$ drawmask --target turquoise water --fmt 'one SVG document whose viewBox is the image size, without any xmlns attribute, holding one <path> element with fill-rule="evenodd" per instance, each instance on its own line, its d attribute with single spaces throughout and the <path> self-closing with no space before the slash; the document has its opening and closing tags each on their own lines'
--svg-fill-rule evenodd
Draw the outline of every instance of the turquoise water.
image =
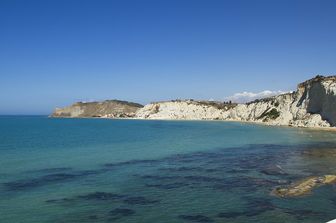
<svg viewBox="0 0 336 223">
<path fill-rule="evenodd" d="M 270 127 L 232 122 L 114 120 L 96 119 L 50 119 L 46 117 L 2 116 L 0 120 L 0 223 L 15 222 L 35 223 L 44 222 L 134 222 L 140 223 L 157 222 L 268 222 L 323 222 L 336 218 L 336 189 L 332 185 L 320 187 L 307 196 L 296 198 L 278 198 L 269 193 L 274 188 L 308 176 L 336 173 L 336 159 L 331 157 L 305 155 L 306 151 L 336 148 L 335 132 L 318 131 L 278 127 Z M 276 165 L 281 166 L 283 172 L 273 171 Z"/>
</svg>

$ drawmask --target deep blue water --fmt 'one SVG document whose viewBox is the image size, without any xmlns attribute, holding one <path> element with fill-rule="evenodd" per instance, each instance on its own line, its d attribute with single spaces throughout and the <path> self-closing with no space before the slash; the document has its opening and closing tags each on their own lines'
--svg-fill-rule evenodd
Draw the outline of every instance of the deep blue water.
<svg viewBox="0 0 336 223">
<path fill-rule="evenodd" d="M 306 155 L 305 151 L 336 148 L 335 132 L 319 131 L 280 127 L 271 127 L 233 122 L 197 121 L 151 121 L 129 120 L 87 119 L 52 119 L 40 116 L 0 116 L 0 223 L 78 222 L 135 222 L 139 223 L 158 222 L 265 222 L 270 223 L 281 222 L 323 222 L 336 218 L 336 188 L 332 185 L 320 187 L 307 196 L 296 198 L 278 198 L 269 194 L 273 188 L 313 175 L 336 174 L 336 157 L 315 157 Z M 272 171 L 276 166 L 281 166 L 285 174 Z"/>
</svg>

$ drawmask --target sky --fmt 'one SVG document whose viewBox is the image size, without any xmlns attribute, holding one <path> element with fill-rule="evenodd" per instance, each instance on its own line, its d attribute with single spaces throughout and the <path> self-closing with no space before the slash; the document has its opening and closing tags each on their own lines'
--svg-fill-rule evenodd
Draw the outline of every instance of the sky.
<svg viewBox="0 0 336 223">
<path fill-rule="evenodd" d="M 336 1 L 330 0 L 231 0 L 54 0 L 0 0 L 0 114 L 47 114 L 52 112 L 55 107 L 61 107 L 77 101 L 86 101 L 110 99 L 119 99 L 142 103 L 181 98 L 224 100 L 238 95 L 262 95 L 266 91 L 271 93 L 295 90 L 297 84 L 318 74 L 330 75 L 336 73 Z"/>
</svg>

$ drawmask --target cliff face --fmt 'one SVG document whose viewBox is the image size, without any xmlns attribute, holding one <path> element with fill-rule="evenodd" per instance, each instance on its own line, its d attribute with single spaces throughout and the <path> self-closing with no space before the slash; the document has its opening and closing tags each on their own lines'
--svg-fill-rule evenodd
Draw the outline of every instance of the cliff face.
<svg viewBox="0 0 336 223">
<path fill-rule="evenodd" d="M 336 127 L 336 76 L 322 77 L 324 76 L 317 76 L 314 78 L 299 84 L 297 90 L 294 92 L 263 99 L 256 100 L 245 104 L 235 104 L 207 101 L 179 100 L 163 102 L 156 102 L 143 106 L 139 104 L 123 101 L 113 100 L 109 100 L 101 102 L 91 102 L 87 103 L 79 102 L 67 107 L 55 110 L 51 117 L 94 117 L 117 118 L 128 117 L 142 119 L 201 120 L 222 120 L 243 121 L 260 122 L 272 125 L 285 125 L 303 127 Z"/>
<path fill-rule="evenodd" d="M 325 127 L 336 126 L 336 76 L 324 77 L 318 76 L 314 78 L 298 85 L 297 91 L 269 98 L 258 100 L 245 104 L 217 106 L 210 103 L 202 103 L 190 101 L 176 101 L 152 103 L 138 110 L 136 114 L 136 118 L 151 119 L 182 119 L 199 120 L 203 119 L 210 120 L 225 120 L 246 121 L 261 122 L 273 125 L 285 125 L 305 127 Z"/>
<path fill-rule="evenodd" d="M 130 117 L 134 117 L 135 113 L 138 109 L 144 107 L 140 104 L 125 101 L 113 100 L 107 100 L 102 102 L 86 102 L 88 103 L 80 102 L 76 103 L 70 106 L 63 108 L 59 108 L 55 110 L 51 117 L 102 117 L 109 118 Z"/>
<path fill-rule="evenodd" d="M 223 112 L 227 111 L 236 106 L 236 104 L 227 104 L 216 102 L 203 101 L 183 100 L 177 100 L 173 101 L 163 102 L 158 102 L 152 103 L 147 105 L 136 113 L 136 118 L 153 119 L 165 119 L 198 120 L 212 120 L 219 119 Z"/>
<path fill-rule="evenodd" d="M 333 126 L 336 126 L 336 76 L 331 76 L 333 77 L 325 78 L 319 77 L 303 83 L 304 84 L 298 85 L 303 89 L 302 103 L 306 103 L 307 112 L 314 114 L 318 114 L 325 120 Z"/>
</svg>

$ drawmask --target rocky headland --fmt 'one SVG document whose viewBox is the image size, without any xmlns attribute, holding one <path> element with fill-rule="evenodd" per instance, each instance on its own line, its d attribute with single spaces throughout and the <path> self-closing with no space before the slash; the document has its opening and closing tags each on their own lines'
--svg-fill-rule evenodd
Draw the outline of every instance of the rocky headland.
<svg viewBox="0 0 336 223">
<path fill-rule="evenodd" d="M 270 125 L 279 125 L 301 127 L 336 127 L 336 76 L 330 76 L 326 77 L 318 75 L 318 76 L 299 84 L 296 91 L 268 98 L 260 99 L 243 104 L 239 104 L 228 102 L 200 101 L 194 100 L 176 100 L 160 102 L 154 102 L 144 106 L 136 103 L 114 100 L 99 102 L 94 102 L 86 103 L 80 102 L 68 107 L 56 110 L 51 116 L 54 117 L 93 117 L 116 118 L 154 119 L 165 120 L 217 120 L 242 121 L 262 123 Z"/>
<path fill-rule="evenodd" d="M 90 117 L 111 118 L 121 118 L 134 117 L 137 110 L 143 107 L 143 105 L 136 103 L 124 101 L 116 100 L 107 100 L 100 102 L 77 102 L 70 106 L 63 108 L 57 108 L 51 116 L 52 117 L 64 117 L 73 118 Z"/>
</svg>

